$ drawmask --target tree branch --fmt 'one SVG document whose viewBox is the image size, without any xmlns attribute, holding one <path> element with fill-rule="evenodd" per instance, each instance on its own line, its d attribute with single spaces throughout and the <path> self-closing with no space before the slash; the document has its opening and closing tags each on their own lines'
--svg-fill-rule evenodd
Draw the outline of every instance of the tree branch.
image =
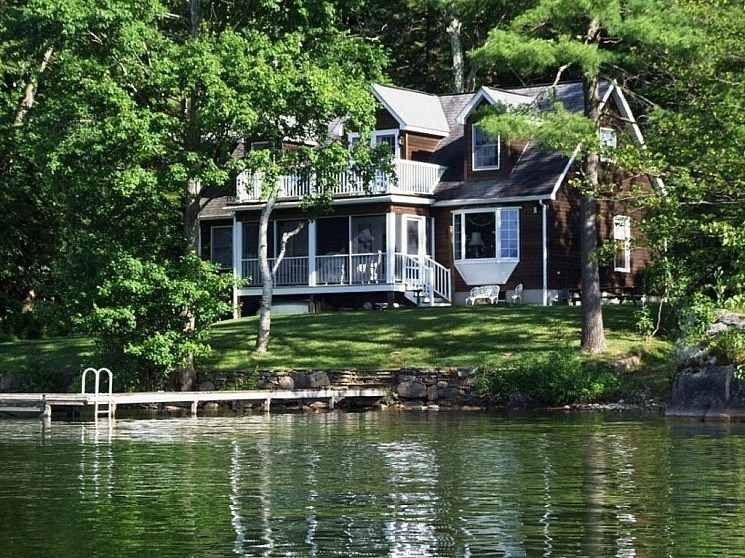
<svg viewBox="0 0 745 558">
<path fill-rule="evenodd" d="M 285 255 L 288 241 L 295 236 L 302 230 L 305 225 L 305 221 L 301 221 L 292 231 L 288 231 L 283 233 L 280 243 L 280 250 L 271 271 L 272 275 L 275 275 L 276 272 Z"/>
</svg>

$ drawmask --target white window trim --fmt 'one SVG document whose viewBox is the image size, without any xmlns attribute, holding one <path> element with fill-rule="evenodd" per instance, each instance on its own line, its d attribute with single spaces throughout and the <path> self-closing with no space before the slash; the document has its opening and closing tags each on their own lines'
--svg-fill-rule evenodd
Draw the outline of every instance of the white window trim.
<svg viewBox="0 0 745 558">
<path fill-rule="evenodd" d="M 229 229 L 231 232 L 231 243 L 233 242 L 232 225 L 214 225 L 210 227 L 210 263 L 219 263 L 214 261 L 213 253 L 214 249 L 214 229 Z M 235 261 L 232 261 L 231 266 L 225 267 L 221 265 L 221 269 L 232 269 L 235 265 Z M 234 260 L 234 246 L 231 246 L 231 260 Z"/>
<path fill-rule="evenodd" d="M 501 165 L 501 137 L 497 136 L 496 140 L 497 154 L 497 165 L 479 166 L 476 165 L 476 155 L 475 132 L 477 125 L 475 123 L 471 125 L 471 154 L 472 170 L 476 171 L 499 170 Z"/>
<path fill-rule="evenodd" d="M 495 207 L 466 209 L 453 211 L 451 218 L 451 222 L 453 227 L 453 240 L 455 237 L 455 215 L 461 215 L 461 240 L 460 244 L 461 256 L 460 260 L 455 258 L 455 247 L 453 246 L 452 250 L 453 262 L 460 262 L 503 263 L 501 262 L 519 263 L 521 255 L 520 244 L 521 237 L 520 220 L 520 213 L 521 207 L 517 206 Z M 473 213 L 488 213 L 490 212 L 495 213 L 495 253 L 498 257 L 490 258 L 466 258 L 466 239 L 465 228 L 466 224 L 465 215 Z M 503 258 L 498 255 L 501 254 L 501 215 L 503 211 L 514 211 L 517 216 L 517 257 Z"/>
<path fill-rule="evenodd" d="M 631 240 L 631 222 L 630 217 L 623 215 L 615 215 L 613 218 L 613 235 L 614 272 L 620 272 L 627 273 L 631 272 L 631 248 L 630 244 Z M 616 243 L 620 241 L 625 241 L 624 252 L 624 260 L 623 265 L 618 266 Z M 623 227 L 624 230 L 622 238 L 617 237 L 616 232 L 619 227 Z M 623 224 L 617 226 L 615 221 L 623 219 Z"/>
<path fill-rule="evenodd" d="M 394 135 L 394 158 L 399 159 L 400 157 L 400 129 L 382 129 L 380 130 L 376 130 L 372 133 L 370 146 L 376 145 L 376 139 L 380 136 Z M 360 137 L 360 134 L 356 132 L 351 132 L 347 134 L 348 138 L 348 145 L 352 146 L 352 140 Z"/>
</svg>

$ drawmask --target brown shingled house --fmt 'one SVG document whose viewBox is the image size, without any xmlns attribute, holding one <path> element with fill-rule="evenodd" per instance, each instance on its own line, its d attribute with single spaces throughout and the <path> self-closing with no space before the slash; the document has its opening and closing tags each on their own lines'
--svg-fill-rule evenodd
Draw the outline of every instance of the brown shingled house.
<svg viewBox="0 0 745 558">
<path fill-rule="evenodd" d="M 366 189 L 350 175 L 341 176 L 333 199 L 334 212 L 308 224 L 300 234 L 290 240 L 285 257 L 275 276 L 275 303 L 292 303 L 301 308 L 356 307 L 377 303 L 426 304 L 463 304 L 472 286 L 499 285 L 507 298 L 518 283 L 523 285 L 523 302 L 545 304 L 567 299 L 568 291 L 580 285 L 579 194 L 568 184 L 576 168 L 575 158 L 541 150 L 533 141 L 504 143 L 484 135 L 475 123 L 477 109 L 484 104 L 517 105 L 534 102 L 542 87 L 499 90 L 483 87 L 475 93 L 441 96 L 377 84 L 371 89 L 379 102 L 374 142 L 391 145 L 397 181 L 383 175 Z M 206 197 L 200 217 L 201 254 L 244 278 L 245 285 L 235 290 L 234 301 L 246 314 L 258 300 L 260 289 L 257 254 L 259 213 L 262 203 L 249 177 L 239 175 L 234 196 Z M 640 286 L 640 272 L 647 260 L 646 248 L 630 240 L 637 236 L 637 213 L 610 202 L 600 204 L 600 240 L 615 242 L 615 259 L 602 268 L 600 284 L 615 287 Z M 624 141 L 642 142 L 642 136 L 620 88 L 608 83 L 603 91 L 603 126 L 599 131 L 603 142 L 611 146 Z M 280 200 L 272 214 L 269 243 L 271 259 L 275 240 L 303 218 L 298 205 L 308 185 L 293 176 L 281 177 Z M 581 82 L 558 84 L 555 98 L 572 111 L 581 111 L 584 105 Z M 354 142 L 357 135 L 338 126 L 332 132 L 338 141 Z"/>
</svg>

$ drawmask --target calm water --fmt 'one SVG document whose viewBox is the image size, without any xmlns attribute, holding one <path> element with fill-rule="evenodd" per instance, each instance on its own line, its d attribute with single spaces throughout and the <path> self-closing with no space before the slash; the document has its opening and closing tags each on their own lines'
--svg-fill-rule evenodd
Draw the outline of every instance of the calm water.
<svg viewBox="0 0 745 558">
<path fill-rule="evenodd" d="M 113 429 L 88 423 L 0 420 L 0 556 L 498 556 L 745 556 L 745 426 L 667 423 L 659 417 L 604 417 L 600 415 L 501 416 L 455 413 L 336 412 L 324 414 L 117 421 Z"/>
</svg>

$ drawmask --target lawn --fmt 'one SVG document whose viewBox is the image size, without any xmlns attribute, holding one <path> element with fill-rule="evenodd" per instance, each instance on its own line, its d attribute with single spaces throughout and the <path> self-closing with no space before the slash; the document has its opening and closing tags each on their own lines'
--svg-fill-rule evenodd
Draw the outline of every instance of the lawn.
<svg viewBox="0 0 745 558">
<path fill-rule="evenodd" d="M 210 343 L 213 353 L 197 362 L 198 369 L 208 372 L 222 372 L 275 368 L 351 368 L 364 369 L 414 367 L 493 367 L 504 363 L 518 353 L 540 352 L 560 348 L 568 344 L 578 347 L 581 307 L 503 306 L 495 306 L 401 309 L 382 311 L 359 311 L 298 315 L 278 315 L 273 318 L 270 353 L 259 357 L 250 354 L 258 322 L 256 317 L 221 322 L 213 328 Z M 83 338 L 0 343 L 0 373 L 12 372 L 21 373 L 28 369 L 47 370 L 51 373 L 77 372 L 85 366 L 105 363 L 91 363 L 89 356 L 93 343 Z M 641 373 L 649 376 L 651 382 L 666 382 L 666 365 L 671 343 L 663 339 L 644 342 L 634 328 L 634 306 L 606 306 L 604 313 L 609 353 L 599 358 L 611 360 L 634 354 L 641 355 L 645 366 Z"/>
<path fill-rule="evenodd" d="M 212 355 L 199 361 L 199 367 L 206 370 L 221 371 L 273 368 L 355 368 L 362 369 L 416 367 L 457 367 L 498 365 L 516 353 L 545 351 L 579 343 L 581 307 L 501 306 L 476 306 L 437 308 L 403 309 L 384 311 L 358 311 L 300 315 L 281 315 L 273 317 L 270 353 L 258 357 L 250 354 L 257 324 L 255 317 L 226 321 L 215 326 L 211 337 Z M 634 353 L 653 359 L 662 357 L 670 348 L 668 341 L 656 339 L 645 343 L 635 330 L 633 306 L 607 306 L 604 311 L 609 353 L 602 358 L 616 358 Z"/>
</svg>

